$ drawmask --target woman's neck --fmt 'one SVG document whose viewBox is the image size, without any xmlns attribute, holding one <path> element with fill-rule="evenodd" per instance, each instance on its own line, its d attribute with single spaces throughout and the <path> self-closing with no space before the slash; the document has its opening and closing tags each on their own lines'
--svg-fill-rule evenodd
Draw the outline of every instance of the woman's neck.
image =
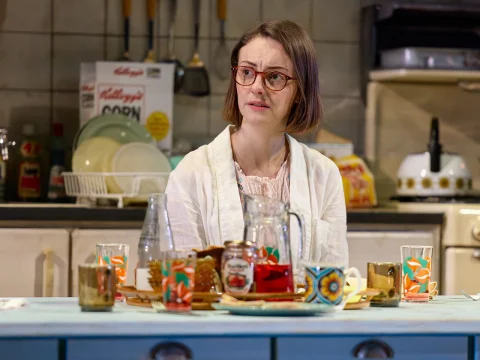
<svg viewBox="0 0 480 360">
<path fill-rule="evenodd" d="M 232 134 L 231 138 L 233 154 L 235 160 L 240 166 L 246 175 L 260 176 L 265 177 L 274 178 L 288 155 L 288 144 L 284 132 L 268 129 L 256 127 L 250 127 L 245 124 L 236 132 Z"/>
</svg>

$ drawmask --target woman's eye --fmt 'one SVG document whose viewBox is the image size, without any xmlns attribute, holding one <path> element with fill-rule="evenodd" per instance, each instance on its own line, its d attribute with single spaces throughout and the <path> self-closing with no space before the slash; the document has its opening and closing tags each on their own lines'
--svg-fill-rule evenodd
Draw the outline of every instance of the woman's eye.
<svg viewBox="0 0 480 360">
<path fill-rule="evenodd" d="M 243 75 L 246 76 L 247 76 L 251 75 L 251 70 L 247 69 L 244 69 L 243 71 Z"/>
<path fill-rule="evenodd" d="M 269 76 L 270 80 L 275 81 L 283 81 L 285 77 L 284 78 L 283 74 L 277 73 L 271 73 Z"/>
</svg>

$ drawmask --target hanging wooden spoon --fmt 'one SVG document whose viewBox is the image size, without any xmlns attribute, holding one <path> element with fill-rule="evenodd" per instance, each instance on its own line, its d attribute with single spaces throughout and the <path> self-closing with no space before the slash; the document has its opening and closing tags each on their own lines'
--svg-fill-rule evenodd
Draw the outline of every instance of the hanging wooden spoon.
<svg viewBox="0 0 480 360">
<path fill-rule="evenodd" d="M 155 62 L 154 43 L 153 38 L 154 40 L 154 21 L 156 4 L 156 0 L 147 0 L 147 6 L 148 28 L 148 49 L 144 62 L 153 63 Z"/>
</svg>

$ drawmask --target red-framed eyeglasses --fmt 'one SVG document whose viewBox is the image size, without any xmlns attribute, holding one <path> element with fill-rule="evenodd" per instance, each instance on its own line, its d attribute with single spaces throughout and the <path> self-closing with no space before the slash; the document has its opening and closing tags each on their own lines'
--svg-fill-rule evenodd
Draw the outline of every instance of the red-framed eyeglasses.
<svg viewBox="0 0 480 360">
<path fill-rule="evenodd" d="M 287 84 L 289 80 L 295 80 L 295 78 L 278 71 L 267 71 L 263 72 L 257 71 L 254 68 L 246 66 L 233 66 L 232 69 L 233 76 L 236 83 L 242 86 L 250 86 L 255 82 L 257 75 L 261 75 L 264 85 L 269 89 L 275 91 L 280 91 L 284 89 Z"/>
</svg>

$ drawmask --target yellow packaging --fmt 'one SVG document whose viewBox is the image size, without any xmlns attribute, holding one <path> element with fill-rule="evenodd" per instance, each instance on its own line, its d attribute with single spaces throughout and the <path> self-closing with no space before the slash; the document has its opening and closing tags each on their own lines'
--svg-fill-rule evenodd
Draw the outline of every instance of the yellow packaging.
<svg viewBox="0 0 480 360">
<path fill-rule="evenodd" d="M 362 159 L 355 155 L 351 155 L 337 159 L 333 159 L 339 168 L 342 176 L 345 198 L 347 208 L 353 208 L 372 207 L 377 205 L 377 199 L 373 174 L 370 171 Z"/>
</svg>

